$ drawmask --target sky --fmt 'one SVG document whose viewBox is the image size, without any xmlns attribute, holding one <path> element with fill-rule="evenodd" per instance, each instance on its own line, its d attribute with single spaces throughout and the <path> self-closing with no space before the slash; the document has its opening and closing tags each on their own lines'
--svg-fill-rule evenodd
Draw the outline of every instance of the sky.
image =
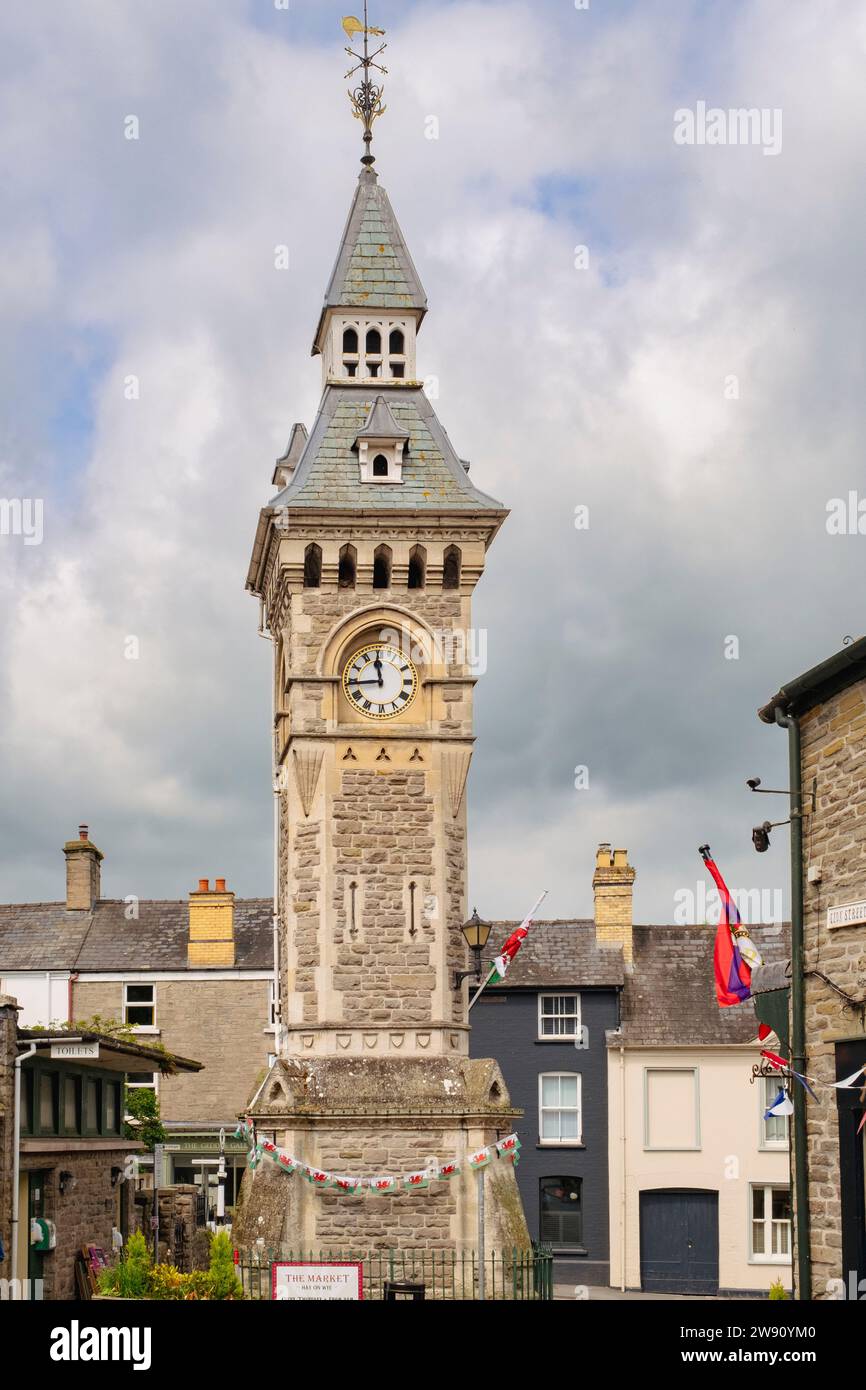
<svg viewBox="0 0 866 1390">
<path fill-rule="evenodd" d="M 755 713 L 781 685 L 863 633 L 864 550 L 855 509 L 864 495 L 866 280 L 863 267 L 866 14 L 853 0 L 794 6 L 781 0 L 591 0 L 585 9 L 568 0 L 376 0 L 369 18 L 388 31 L 386 113 L 376 126 L 376 160 L 431 306 L 419 337 L 419 371 L 440 381 L 435 409 L 478 486 L 511 508 L 474 599 L 474 624 L 486 633 L 488 667 L 476 690 L 477 743 L 469 785 L 471 901 L 485 917 L 520 917 L 545 887 L 549 916 L 590 916 L 596 844 L 625 846 L 636 871 L 634 920 L 665 923 L 705 877 L 696 847 L 708 840 L 730 885 L 788 903 L 787 831 L 776 831 L 768 854 L 753 853 L 751 826 L 785 817 L 785 799 L 751 796 L 745 778 L 787 787 L 787 741 Z M 223 877 L 242 896 L 271 892 L 270 647 L 257 636 L 258 604 L 243 588 L 257 517 L 294 420 L 312 425 L 322 381 L 309 348 L 359 169 L 360 128 L 348 109 L 342 7 L 327 0 L 78 0 L 74 7 L 33 0 L 0 15 L 0 499 L 42 509 L 41 536 L 9 511 L 0 543 L 0 901 L 54 901 L 64 896 L 62 845 L 84 821 L 104 854 L 104 895 L 183 898 L 200 877 Z M 735 107 L 764 112 L 764 134 L 744 143 L 681 143 L 682 115 Z M 854 493 L 846 535 L 828 532 L 828 506 Z"/>
</svg>

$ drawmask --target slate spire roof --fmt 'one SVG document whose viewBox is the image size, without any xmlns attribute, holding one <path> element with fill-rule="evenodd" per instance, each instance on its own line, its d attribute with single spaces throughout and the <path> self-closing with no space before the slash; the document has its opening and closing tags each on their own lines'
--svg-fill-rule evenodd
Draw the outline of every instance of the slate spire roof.
<svg viewBox="0 0 866 1390">
<path fill-rule="evenodd" d="M 319 339 L 324 315 L 329 308 L 346 308 L 413 309 L 419 311 L 419 322 L 426 312 L 427 298 L 385 189 L 379 186 L 377 174 L 367 167 L 360 175 L 334 267 L 325 295 L 324 305 L 313 349 L 314 354 L 319 351 Z"/>
</svg>

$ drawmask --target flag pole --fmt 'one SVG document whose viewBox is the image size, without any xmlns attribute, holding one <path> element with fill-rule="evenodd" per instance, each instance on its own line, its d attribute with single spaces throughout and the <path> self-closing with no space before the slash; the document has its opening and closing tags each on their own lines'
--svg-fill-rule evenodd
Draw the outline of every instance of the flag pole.
<svg viewBox="0 0 866 1390">
<path fill-rule="evenodd" d="M 487 976 L 479 986 L 469 1002 L 467 1012 L 471 1010 L 479 997 L 497 972 L 495 961 Z M 538 909 L 547 895 L 548 890 L 544 890 L 520 925 L 527 928 L 532 924 Z"/>
</svg>

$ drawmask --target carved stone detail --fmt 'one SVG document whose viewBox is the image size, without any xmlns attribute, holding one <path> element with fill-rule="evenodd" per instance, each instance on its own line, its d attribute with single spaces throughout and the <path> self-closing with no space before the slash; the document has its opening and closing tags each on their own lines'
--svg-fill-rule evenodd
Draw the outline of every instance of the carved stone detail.
<svg viewBox="0 0 866 1390">
<path fill-rule="evenodd" d="M 323 749 L 315 747 L 295 747 L 293 751 L 294 759 L 295 777 L 305 816 L 309 816 L 315 795 L 324 756 Z"/>
<path fill-rule="evenodd" d="M 460 810 L 464 794 L 472 753 L 471 749 L 461 748 L 456 750 L 449 750 L 444 755 L 445 784 L 447 788 L 452 816 L 456 818 Z"/>
</svg>

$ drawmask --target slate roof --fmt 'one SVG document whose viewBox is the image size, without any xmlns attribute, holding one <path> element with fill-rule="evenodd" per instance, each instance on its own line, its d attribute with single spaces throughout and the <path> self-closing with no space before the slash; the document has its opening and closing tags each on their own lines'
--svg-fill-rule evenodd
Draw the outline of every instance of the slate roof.
<svg viewBox="0 0 866 1390">
<path fill-rule="evenodd" d="M 422 316 L 426 312 L 427 298 L 386 192 L 379 184 L 374 170 L 363 170 L 359 177 L 335 264 L 325 296 L 323 311 L 332 307 L 351 307 L 419 310 Z"/>
<path fill-rule="evenodd" d="M 712 963 L 716 928 L 710 925 L 696 926 L 643 925 L 633 928 L 634 971 L 627 976 L 622 999 L 622 1039 L 628 1046 L 719 1045 L 750 1042 L 756 1037 L 757 1027 L 752 1001 L 729 1008 L 719 1008 L 715 997 Z M 786 959 L 790 949 L 790 930 L 788 926 L 751 926 L 751 938 L 767 963 Z M 617 1045 L 620 1035 L 608 1035 L 608 1042 Z"/>
<path fill-rule="evenodd" d="M 421 387 L 381 387 L 369 385 L 327 385 L 315 425 L 290 482 L 269 504 L 270 510 L 285 506 L 324 509 L 416 510 L 420 512 L 455 509 L 505 511 L 501 504 L 474 487 Z M 401 432 L 409 436 L 400 485 L 361 482 L 358 455 L 353 447 L 378 397 L 382 398 Z"/>
<path fill-rule="evenodd" d="M 138 920 L 126 920 L 127 903 L 123 901 L 101 900 L 91 913 L 67 912 L 64 903 L 0 905 L 0 972 L 39 970 L 117 971 L 186 970 L 189 912 L 188 901 L 140 901 Z M 235 964 L 236 969 L 264 970 L 273 968 L 272 899 L 236 899 L 234 906 Z"/>
<path fill-rule="evenodd" d="M 499 991 L 523 987 L 616 987 L 623 983 L 624 976 L 622 952 L 619 947 L 600 947 L 596 944 L 594 923 L 586 920 L 568 921 L 535 921 L 502 984 L 488 988 Z M 519 921 L 493 923 L 484 959 L 493 959 Z"/>
</svg>

